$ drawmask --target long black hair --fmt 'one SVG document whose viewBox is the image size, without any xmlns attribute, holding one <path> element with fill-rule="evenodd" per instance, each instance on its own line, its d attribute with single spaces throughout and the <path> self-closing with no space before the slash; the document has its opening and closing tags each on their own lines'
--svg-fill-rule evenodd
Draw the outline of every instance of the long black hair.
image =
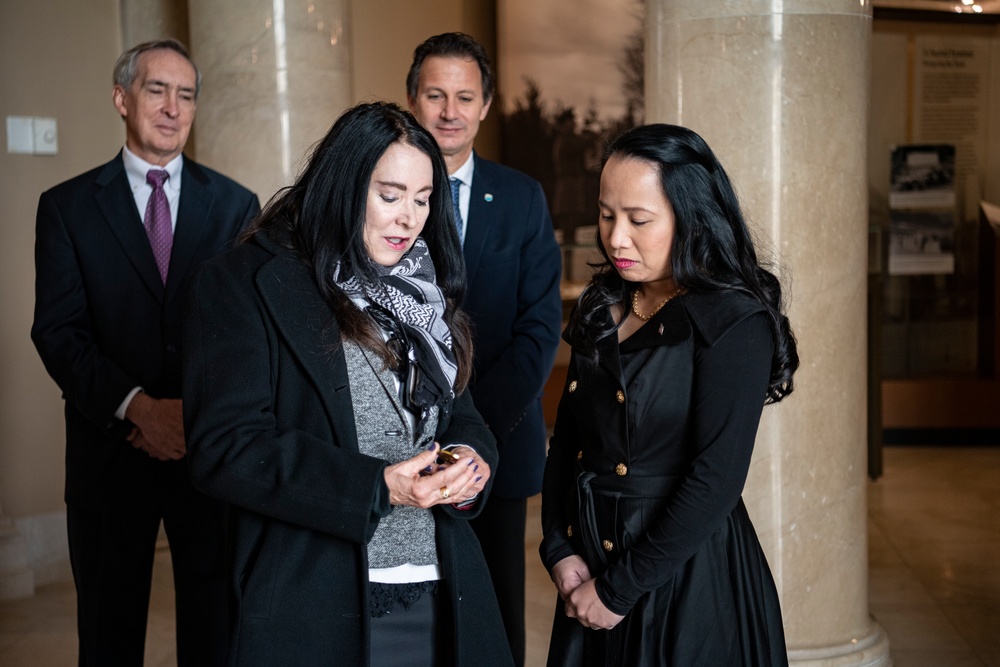
<svg viewBox="0 0 1000 667">
<path fill-rule="evenodd" d="M 605 152 L 605 163 L 612 157 L 640 160 L 658 170 L 662 191 L 673 209 L 675 223 L 670 261 L 673 277 L 678 286 L 695 293 L 735 290 L 751 296 L 762 304 L 770 320 L 775 345 L 765 403 L 778 402 L 793 391 L 793 375 L 799 364 L 796 343 L 785 313 L 780 282 L 758 259 L 752 238 L 731 183 L 725 171 L 705 141 L 692 130 L 668 124 L 651 124 L 630 129 L 612 141 Z M 621 305 L 626 311 L 628 296 L 637 286 L 622 279 L 612 264 L 599 234 L 597 243 L 604 260 L 598 266 L 591 283 L 581 296 L 568 326 L 571 336 L 585 343 L 584 350 L 596 355 L 596 341 L 615 332 L 617 326 L 609 326 L 601 314 L 610 305 Z"/>
<path fill-rule="evenodd" d="M 465 268 L 453 216 L 447 169 L 435 140 L 409 113 L 391 102 L 363 103 L 344 112 L 314 149 L 308 163 L 294 184 L 276 193 L 246 233 L 245 240 L 261 233 L 293 251 L 311 270 L 321 294 L 335 314 L 343 336 L 377 351 L 391 368 L 397 364 L 371 319 L 354 305 L 333 280 L 334 269 L 339 262 L 341 282 L 355 276 L 365 283 L 380 282 L 363 241 L 369 183 L 377 164 L 389 147 L 399 142 L 414 147 L 431 158 L 434 188 L 429 199 L 429 214 L 420 236 L 426 241 L 435 268 L 437 282 L 447 301 L 444 318 L 450 327 L 458 369 L 455 391 L 461 391 L 468 382 L 472 366 L 471 334 L 467 317 L 458 309 L 465 291 Z"/>
</svg>

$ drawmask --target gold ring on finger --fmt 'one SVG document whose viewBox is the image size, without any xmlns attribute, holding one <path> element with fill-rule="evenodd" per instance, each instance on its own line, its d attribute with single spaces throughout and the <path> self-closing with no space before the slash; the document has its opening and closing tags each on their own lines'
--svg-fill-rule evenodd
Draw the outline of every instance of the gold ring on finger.
<svg viewBox="0 0 1000 667">
<path fill-rule="evenodd" d="M 440 495 L 442 499 L 447 499 L 451 496 L 450 491 L 447 486 L 444 486 L 440 488 Z"/>
</svg>

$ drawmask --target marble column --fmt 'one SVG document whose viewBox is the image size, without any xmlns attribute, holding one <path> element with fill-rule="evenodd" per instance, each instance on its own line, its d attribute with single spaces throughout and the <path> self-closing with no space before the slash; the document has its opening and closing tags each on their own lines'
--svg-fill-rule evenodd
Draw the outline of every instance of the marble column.
<svg viewBox="0 0 1000 667">
<path fill-rule="evenodd" d="M 194 129 L 199 161 L 230 176 L 255 191 L 263 204 L 279 189 L 293 182 L 309 150 L 329 129 L 336 117 L 351 104 L 350 57 L 348 34 L 348 0 L 311 0 L 300 2 L 278 0 L 188 0 L 191 54 L 203 72 L 203 83 Z"/>
<path fill-rule="evenodd" d="M 121 0 L 120 6 L 121 16 L 123 50 L 147 41 L 168 38 L 174 38 L 188 45 L 188 18 L 187 3 L 174 0 Z"/>
<path fill-rule="evenodd" d="M 867 229 L 866 143 L 871 0 L 735 0 L 727 3 L 698 0 L 650 0 L 648 4 L 646 67 L 646 120 L 690 126 L 709 142 L 734 181 L 757 237 L 784 283 L 801 359 L 794 394 L 779 405 L 766 408 L 744 497 L 761 538 L 780 592 L 790 663 L 798 666 L 891 665 L 886 634 L 868 612 L 866 510 L 866 309 Z"/>
</svg>

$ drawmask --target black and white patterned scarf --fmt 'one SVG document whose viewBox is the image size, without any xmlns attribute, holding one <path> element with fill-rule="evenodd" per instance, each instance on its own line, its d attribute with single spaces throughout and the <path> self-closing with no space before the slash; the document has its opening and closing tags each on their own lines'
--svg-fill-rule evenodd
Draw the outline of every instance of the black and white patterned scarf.
<svg viewBox="0 0 1000 667">
<path fill-rule="evenodd" d="M 369 284 L 354 276 L 345 281 L 340 280 L 340 265 L 335 266 L 333 280 L 352 299 L 361 299 L 370 304 L 366 310 L 390 336 L 398 336 L 405 344 L 407 358 L 404 365 L 411 370 L 408 377 L 402 377 L 404 396 L 419 408 L 422 415 L 431 407 L 451 400 L 454 396 L 454 386 L 457 370 L 450 329 L 443 318 L 446 305 L 444 294 L 436 283 L 436 273 L 425 241 L 419 236 L 413 246 L 396 265 L 388 267 L 372 263 L 380 279 L 378 283 Z"/>
</svg>

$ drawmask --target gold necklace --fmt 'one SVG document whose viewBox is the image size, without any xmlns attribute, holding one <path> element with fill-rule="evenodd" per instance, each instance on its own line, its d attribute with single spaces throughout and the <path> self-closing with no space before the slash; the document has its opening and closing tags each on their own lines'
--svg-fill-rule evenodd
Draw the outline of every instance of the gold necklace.
<svg viewBox="0 0 1000 667">
<path fill-rule="evenodd" d="M 682 292 L 683 288 L 679 286 L 675 291 L 670 294 L 654 308 L 652 312 L 648 315 L 643 315 L 638 308 L 638 298 L 639 294 L 638 289 L 633 292 L 631 303 L 632 307 L 632 311 L 641 321 L 646 322 L 659 312 L 668 302 Z"/>
</svg>

